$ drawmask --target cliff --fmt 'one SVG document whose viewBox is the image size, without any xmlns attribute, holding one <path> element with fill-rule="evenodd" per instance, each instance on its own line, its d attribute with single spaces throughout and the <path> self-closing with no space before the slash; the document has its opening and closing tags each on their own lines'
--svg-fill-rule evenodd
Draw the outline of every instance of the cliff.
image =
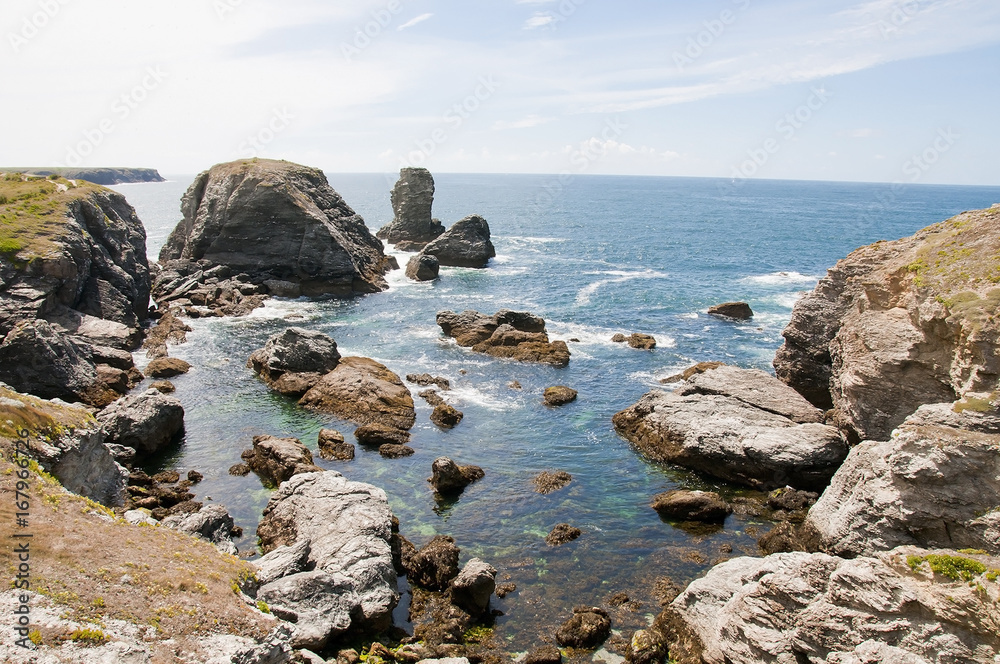
<svg viewBox="0 0 1000 664">
<path fill-rule="evenodd" d="M 380 291 L 388 287 L 383 276 L 389 267 L 381 242 L 372 235 L 362 220 L 330 186 L 320 170 L 283 161 L 253 159 L 216 165 L 198 176 L 182 199 L 183 219 L 172 232 L 159 257 L 161 262 L 176 261 L 198 262 L 200 267 L 226 266 L 234 272 L 247 274 L 256 282 L 279 280 L 298 285 L 302 295 L 332 294 L 342 296 Z"/>
<path fill-rule="evenodd" d="M 996 352 L 1000 323 L 995 316 L 1000 299 L 1000 206 L 963 213 L 898 241 L 880 242 L 859 249 L 837 263 L 810 293 L 797 303 L 774 363 L 777 376 L 821 408 L 835 408 L 834 418 L 853 440 L 887 440 L 891 431 L 921 405 L 954 401 L 962 397 L 989 402 L 989 394 L 997 390 L 1000 366 Z"/>
<path fill-rule="evenodd" d="M 85 168 L 44 167 L 40 168 L 8 168 L 0 167 L 0 172 L 13 172 L 44 176 L 56 175 L 64 178 L 76 180 L 85 180 L 94 184 L 109 185 L 128 183 L 153 182 L 164 182 L 165 180 L 156 169 L 146 168 L 109 168 L 105 167 Z"/>
</svg>

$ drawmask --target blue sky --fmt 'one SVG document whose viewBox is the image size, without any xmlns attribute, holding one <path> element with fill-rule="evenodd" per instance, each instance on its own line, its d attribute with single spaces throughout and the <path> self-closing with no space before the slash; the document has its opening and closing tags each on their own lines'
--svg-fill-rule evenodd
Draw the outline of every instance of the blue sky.
<svg viewBox="0 0 1000 664">
<path fill-rule="evenodd" d="M 711 0 L 706 2 L 577 0 L 171 0 L 6 0 L 0 14 L 5 136 L 0 146 L 0 164 L 153 166 L 166 173 L 194 173 L 220 161 L 252 156 L 283 158 L 339 172 L 391 172 L 404 165 L 422 165 L 438 172 L 561 172 L 985 184 L 1000 185 L 1000 86 L 1000 3 L 995 0 Z"/>
</svg>

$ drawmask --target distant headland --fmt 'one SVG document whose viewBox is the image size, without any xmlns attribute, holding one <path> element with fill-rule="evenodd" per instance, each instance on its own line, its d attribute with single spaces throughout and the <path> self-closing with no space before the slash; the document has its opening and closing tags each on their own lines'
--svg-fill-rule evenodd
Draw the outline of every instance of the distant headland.
<svg viewBox="0 0 1000 664">
<path fill-rule="evenodd" d="M 146 168 L 115 168 L 111 167 L 79 168 L 49 167 L 34 168 L 16 167 L 0 167 L 0 172 L 10 172 L 45 176 L 56 175 L 74 180 L 79 179 L 102 185 L 111 185 L 127 183 L 152 182 L 164 182 L 165 180 L 156 169 Z"/>
</svg>

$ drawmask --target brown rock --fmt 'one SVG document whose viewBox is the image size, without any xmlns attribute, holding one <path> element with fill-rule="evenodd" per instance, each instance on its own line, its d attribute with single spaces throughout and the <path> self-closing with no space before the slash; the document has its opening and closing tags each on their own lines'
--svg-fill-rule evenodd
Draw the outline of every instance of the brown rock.
<svg viewBox="0 0 1000 664">
<path fill-rule="evenodd" d="M 732 509 L 716 492 L 673 490 L 655 496 L 651 505 L 660 515 L 668 518 L 685 521 L 722 522 L 732 513 Z"/>
<path fill-rule="evenodd" d="M 162 393 L 167 394 L 175 392 L 176 389 L 173 383 L 167 380 L 163 380 L 161 381 L 155 381 L 150 384 L 150 387 L 159 391 Z"/>
<path fill-rule="evenodd" d="M 403 564 L 407 577 L 410 582 L 427 589 L 432 590 L 443 591 L 447 589 L 449 584 L 459 573 L 459 563 L 460 549 L 456 546 L 452 537 L 439 535 L 433 538 L 430 542 L 410 556 L 404 557 Z"/>
<path fill-rule="evenodd" d="M 187 373 L 192 366 L 187 362 L 178 358 L 163 357 L 152 360 L 147 366 L 145 372 L 148 376 L 156 378 L 168 378 Z"/>
<path fill-rule="evenodd" d="M 547 406 L 561 406 L 572 402 L 576 400 L 578 395 L 577 391 L 571 388 L 564 386 L 555 386 L 546 388 L 544 392 L 544 401 Z"/>
<path fill-rule="evenodd" d="M 445 391 L 450 390 L 450 383 L 447 378 L 433 376 L 427 373 L 420 374 L 407 374 L 406 379 L 409 382 L 425 387 L 434 385 Z"/>
<path fill-rule="evenodd" d="M 562 471 L 544 471 L 533 478 L 532 482 L 535 486 L 535 491 L 543 495 L 551 493 L 565 487 L 572 481 L 572 477 L 568 472 Z"/>
<path fill-rule="evenodd" d="M 574 615 L 561 626 L 556 633 L 556 639 L 559 644 L 565 647 L 584 648 L 595 648 L 606 640 L 610 634 L 611 628 L 611 623 L 605 611 L 597 607 L 576 607 L 574 611 Z"/>
<path fill-rule="evenodd" d="M 444 399 L 440 396 L 436 390 L 432 389 L 424 390 L 417 394 L 426 401 L 430 405 L 436 407 L 445 403 Z"/>
<path fill-rule="evenodd" d="M 248 475 L 251 471 L 250 466 L 244 463 L 239 463 L 230 467 L 228 471 L 229 475 L 240 476 L 244 476 Z"/>
<path fill-rule="evenodd" d="M 617 333 L 612 336 L 611 341 L 615 343 L 626 343 L 627 339 L 626 335 L 622 333 Z"/>
<path fill-rule="evenodd" d="M 409 391 L 397 375 L 381 364 L 368 358 L 356 357 L 342 358 L 334 370 L 328 373 L 301 398 L 300 405 L 313 410 L 330 413 L 359 424 L 380 424 L 400 430 L 409 430 L 415 422 L 414 403 Z"/>
<path fill-rule="evenodd" d="M 254 436 L 252 449 L 246 451 L 241 455 L 249 467 L 265 481 L 278 485 L 298 473 L 322 471 L 322 469 L 314 465 L 312 454 L 305 445 L 295 438 L 278 438 L 268 435 Z"/>
<path fill-rule="evenodd" d="M 582 530 L 566 523 L 562 523 L 556 525 L 545 538 L 545 542 L 550 546 L 558 546 L 569 542 L 579 538 L 582 534 Z"/>
<path fill-rule="evenodd" d="M 389 444 L 384 444 L 379 447 L 379 453 L 382 457 L 389 458 L 400 458 L 410 456 L 415 454 L 415 450 L 407 445 Z"/>
<path fill-rule="evenodd" d="M 529 652 L 525 658 L 523 664 L 561 664 L 562 660 L 562 655 L 557 647 L 550 645 L 545 645 Z"/>
<path fill-rule="evenodd" d="M 450 405 L 442 403 L 436 406 L 430 416 L 430 421 L 442 428 L 451 429 L 461 422 L 464 416 L 462 412 Z"/>
<path fill-rule="evenodd" d="M 753 317 L 753 313 L 748 303 L 744 302 L 728 302 L 715 305 L 710 307 L 707 312 L 709 314 L 739 320 L 748 320 Z"/>
<path fill-rule="evenodd" d="M 544 320 L 529 313 L 502 310 L 493 316 L 487 316 L 475 311 L 468 310 L 459 314 L 451 311 L 438 312 L 437 322 L 447 336 L 454 337 L 460 346 L 471 347 L 474 351 L 497 357 L 514 359 L 520 361 L 544 363 L 562 367 L 568 364 L 571 355 L 565 342 L 560 341 L 550 342 L 545 330 Z"/>
<path fill-rule="evenodd" d="M 368 424 L 360 427 L 355 431 L 354 435 L 358 442 L 365 445 L 378 446 L 388 444 L 401 445 L 410 441 L 410 434 L 404 431 L 380 424 Z"/>
<path fill-rule="evenodd" d="M 355 448 L 353 444 L 345 442 L 344 436 L 340 432 L 330 429 L 321 429 L 318 435 L 318 446 L 321 458 L 328 460 L 348 461 L 353 460 L 355 453 Z"/>
<path fill-rule="evenodd" d="M 482 478 L 485 474 L 483 470 L 477 466 L 470 465 L 466 466 L 460 466 L 447 457 L 440 457 L 432 463 L 432 477 L 428 479 L 435 491 L 442 494 L 461 492 L 469 484 Z"/>
<path fill-rule="evenodd" d="M 630 347 L 638 349 L 651 350 L 656 347 L 656 341 L 654 337 L 648 334 L 634 333 L 628 337 L 627 342 Z"/>
</svg>

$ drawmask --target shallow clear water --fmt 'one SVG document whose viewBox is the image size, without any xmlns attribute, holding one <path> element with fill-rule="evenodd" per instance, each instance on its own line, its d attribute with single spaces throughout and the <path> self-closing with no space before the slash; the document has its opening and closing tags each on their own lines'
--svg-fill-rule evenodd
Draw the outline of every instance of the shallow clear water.
<svg viewBox="0 0 1000 664">
<path fill-rule="evenodd" d="M 388 460 L 361 446 L 353 462 L 316 462 L 386 490 L 404 535 L 419 545 L 439 533 L 455 537 L 465 559 L 481 556 L 515 581 L 519 591 L 494 604 L 505 613 L 496 624 L 513 652 L 547 641 L 574 605 L 604 602 L 610 594 L 622 590 L 644 603 L 639 613 L 614 615 L 615 627 L 627 634 L 656 612 L 651 583 L 666 575 L 683 585 L 720 558 L 720 546 L 730 544 L 738 554 L 756 552 L 755 536 L 771 526 L 734 515 L 719 532 L 690 534 L 662 521 L 648 505 L 653 494 L 675 488 L 726 488 L 688 472 L 645 462 L 612 430 L 611 417 L 668 376 L 696 362 L 711 359 L 768 370 L 796 298 L 850 250 L 879 239 L 896 239 L 967 209 L 984 208 L 1000 200 L 1000 188 L 913 186 L 892 195 L 887 185 L 766 181 L 751 181 L 728 194 L 725 180 L 582 176 L 563 184 L 545 175 L 436 175 L 435 215 L 447 225 L 473 212 L 489 220 L 498 256 L 486 270 L 442 268 L 439 282 L 417 284 L 394 271 L 390 291 L 348 301 L 273 300 L 247 318 L 194 320 L 188 342 L 169 351 L 195 365 L 191 373 L 173 379 L 186 410 L 186 436 L 155 468 L 198 469 L 206 479 L 194 488 L 199 499 L 225 504 L 246 533 L 240 550 L 253 549 L 257 522 L 270 493 L 254 476 L 237 478 L 226 474 L 256 433 L 298 437 L 315 451 L 318 429 L 333 426 L 352 440 L 353 425 L 300 410 L 292 400 L 269 392 L 245 366 L 247 356 L 271 335 L 291 324 L 323 331 L 335 338 L 342 354 L 373 357 L 399 374 L 427 372 L 448 378 L 453 386 L 446 399 L 466 414 L 458 428 L 443 432 L 429 422 L 430 408 L 414 392 L 418 416 L 411 445 L 418 453 L 406 459 Z M 572 359 L 567 369 L 516 363 L 474 354 L 442 337 L 434 319 L 438 310 L 469 308 L 491 314 L 501 308 L 529 310 L 547 319 L 550 337 L 570 341 Z M 179 198 L 193 178 L 188 175 L 163 183 L 119 186 L 148 228 L 150 254 L 153 258 L 179 218 Z M 329 180 L 374 231 L 392 218 L 388 194 L 395 176 L 333 174 Z M 468 488 L 456 502 L 437 503 L 426 482 L 433 459 L 443 455 L 484 467 L 487 477 Z M 725 322 L 703 314 L 709 304 L 746 299 L 757 314 L 750 323 Z M 532 491 L 531 478 L 540 471 L 559 469 L 573 475 L 570 487 L 544 497 Z M 578 389 L 579 401 L 556 410 L 542 405 L 543 388 L 558 383 Z M 541 538 L 560 521 L 584 529 L 580 540 L 550 549 Z M 655 351 L 639 351 L 609 341 L 615 332 L 653 334 L 659 342 Z M 518 392 L 507 387 L 515 379 L 524 387 Z"/>
</svg>

